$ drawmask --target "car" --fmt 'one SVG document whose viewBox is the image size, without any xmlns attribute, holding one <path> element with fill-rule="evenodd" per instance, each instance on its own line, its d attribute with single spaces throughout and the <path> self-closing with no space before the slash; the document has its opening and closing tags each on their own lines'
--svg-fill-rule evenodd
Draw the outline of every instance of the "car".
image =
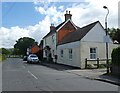
<svg viewBox="0 0 120 93">
<path fill-rule="evenodd" d="M 39 57 L 38 59 L 37 55 L 33 54 L 30 54 L 27 58 L 27 63 L 39 63 Z"/>
<path fill-rule="evenodd" d="M 24 56 L 23 59 L 23 61 L 27 61 L 27 56 Z"/>
</svg>

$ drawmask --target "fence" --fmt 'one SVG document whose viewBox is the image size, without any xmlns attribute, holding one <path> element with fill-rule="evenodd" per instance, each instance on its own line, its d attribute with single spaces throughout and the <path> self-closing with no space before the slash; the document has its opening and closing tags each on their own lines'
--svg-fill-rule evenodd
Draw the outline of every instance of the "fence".
<svg viewBox="0 0 120 93">
<path fill-rule="evenodd" d="M 110 67 L 110 63 L 109 64 L 106 64 L 106 61 L 107 59 L 99 59 L 98 57 L 97 59 L 87 59 L 87 58 L 85 59 L 85 67 L 87 69 L 88 68 L 88 61 L 90 64 L 93 63 L 93 64 L 96 64 L 97 66 L 96 68 L 99 68 L 100 65 L 101 64 L 101 61 L 104 61 L 104 63 L 105 65 Z M 108 59 L 110 61 L 111 59 Z M 94 62 L 95 61 L 95 62 Z M 91 63 L 90 62 L 91 62 Z"/>
</svg>

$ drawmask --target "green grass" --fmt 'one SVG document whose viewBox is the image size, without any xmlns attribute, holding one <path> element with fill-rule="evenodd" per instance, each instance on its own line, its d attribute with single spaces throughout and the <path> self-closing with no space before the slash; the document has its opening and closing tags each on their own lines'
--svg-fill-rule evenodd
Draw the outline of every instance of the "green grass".
<svg viewBox="0 0 120 93">
<path fill-rule="evenodd" d="M 6 59 L 5 55 L 0 54 L 0 62 L 1 62 Z"/>
</svg>

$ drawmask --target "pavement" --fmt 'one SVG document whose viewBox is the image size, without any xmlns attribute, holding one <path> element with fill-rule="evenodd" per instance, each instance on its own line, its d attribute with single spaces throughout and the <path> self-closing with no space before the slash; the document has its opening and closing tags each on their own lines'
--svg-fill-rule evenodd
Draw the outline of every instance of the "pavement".
<svg viewBox="0 0 120 93">
<path fill-rule="evenodd" d="M 75 74 L 79 76 L 81 76 L 85 78 L 93 80 L 97 80 L 109 83 L 120 86 L 120 78 L 112 75 L 110 74 L 106 74 L 106 69 L 82 69 L 74 67 L 61 64 L 55 63 L 41 62 L 42 65 L 49 67 L 53 69 L 59 70 L 62 71 L 66 71 L 66 72 Z"/>
</svg>

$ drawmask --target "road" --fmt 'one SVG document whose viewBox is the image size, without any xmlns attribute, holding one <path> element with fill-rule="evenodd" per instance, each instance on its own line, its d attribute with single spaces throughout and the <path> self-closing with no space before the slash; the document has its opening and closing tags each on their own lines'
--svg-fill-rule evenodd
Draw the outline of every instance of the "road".
<svg viewBox="0 0 120 93">
<path fill-rule="evenodd" d="M 70 73 L 65 70 L 64 71 L 60 71 L 47 67 L 43 66 L 39 64 L 27 64 L 27 63 L 22 61 L 22 59 L 16 58 L 10 58 L 3 62 L 2 69 L 2 91 L 118 91 L 118 86 L 103 82 L 100 81 L 87 79 L 77 75 Z"/>
</svg>

